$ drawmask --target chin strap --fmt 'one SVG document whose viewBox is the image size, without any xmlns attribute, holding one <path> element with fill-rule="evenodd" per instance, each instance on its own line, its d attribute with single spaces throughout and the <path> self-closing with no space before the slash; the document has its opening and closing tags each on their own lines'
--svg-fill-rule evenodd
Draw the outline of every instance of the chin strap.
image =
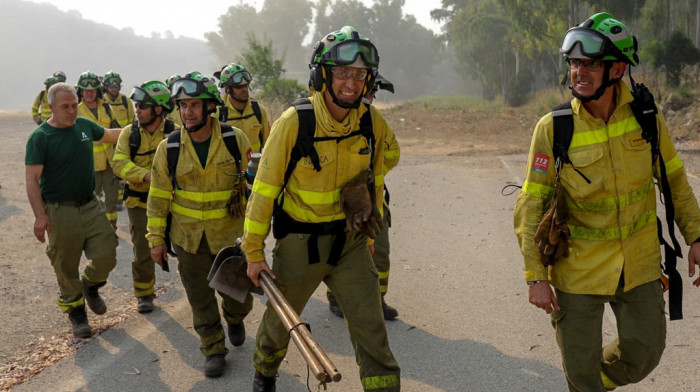
<svg viewBox="0 0 700 392">
<path fill-rule="evenodd" d="M 326 69 L 326 74 L 327 76 L 325 81 L 326 87 L 329 93 L 332 98 L 333 103 L 345 109 L 354 109 L 359 107 L 362 102 L 362 95 L 353 103 L 349 103 L 339 100 L 334 93 L 331 85 L 332 79 L 330 69 Z"/>
<path fill-rule="evenodd" d="M 154 106 L 151 106 L 150 108 L 152 119 L 149 121 L 145 123 L 140 123 L 141 126 L 145 128 L 153 124 L 156 120 L 158 116 L 156 116 Z"/>
</svg>

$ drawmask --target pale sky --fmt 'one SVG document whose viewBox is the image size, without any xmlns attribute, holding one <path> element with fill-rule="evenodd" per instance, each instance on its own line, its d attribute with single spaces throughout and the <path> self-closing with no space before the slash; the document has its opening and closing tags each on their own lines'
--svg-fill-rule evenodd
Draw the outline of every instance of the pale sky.
<svg viewBox="0 0 700 392">
<path fill-rule="evenodd" d="M 49 3 L 54 5 L 62 11 L 77 10 L 85 19 L 113 26 L 119 29 L 130 27 L 134 30 L 135 34 L 150 37 L 152 32 L 163 34 L 170 29 L 175 37 L 185 36 L 204 40 L 204 32 L 218 31 L 218 17 L 226 13 L 230 6 L 245 3 L 253 5 L 259 10 L 264 0 L 207 0 L 195 2 L 186 2 L 174 0 L 121 0 L 108 2 L 92 0 L 27 0 L 38 3 Z M 441 0 L 406 0 L 403 9 L 404 13 L 414 15 L 418 23 L 435 32 L 440 33 L 440 25 L 430 19 L 430 10 L 441 7 Z M 368 6 L 372 4 L 372 0 L 360 0 Z"/>
</svg>

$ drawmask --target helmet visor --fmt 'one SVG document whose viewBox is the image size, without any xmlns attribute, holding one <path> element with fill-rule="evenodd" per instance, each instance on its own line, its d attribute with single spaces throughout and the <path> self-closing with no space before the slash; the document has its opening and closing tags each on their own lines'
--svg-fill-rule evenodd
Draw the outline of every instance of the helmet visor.
<svg viewBox="0 0 700 392">
<path fill-rule="evenodd" d="M 334 46 L 322 56 L 322 59 L 326 61 L 333 61 L 340 65 L 349 65 L 354 63 L 359 56 L 361 56 L 363 61 L 370 67 L 378 67 L 379 59 L 378 53 L 374 45 L 368 41 L 364 40 L 346 40 Z"/>
<path fill-rule="evenodd" d="M 176 97 L 183 93 L 188 96 L 194 97 L 200 95 L 205 92 L 205 88 L 202 83 L 191 79 L 177 79 L 172 85 L 171 92 L 172 90 L 171 96 L 175 98 Z"/>
<path fill-rule="evenodd" d="M 139 87 L 134 87 L 131 94 L 130 98 L 135 102 L 147 104 L 155 104 L 155 102 L 148 92 Z"/>
<path fill-rule="evenodd" d="M 578 42 L 581 53 L 590 58 L 597 59 L 604 57 L 607 54 L 612 55 L 614 44 L 611 43 L 608 38 L 593 30 L 584 28 L 573 28 L 568 31 L 562 43 L 560 50 L 562 54 L 570 54 L 574 47 Z"/>
<path fill-rule="evenodd" d="M 100 83 L 98 79 L 88 78 L 83 78 L 79 83 L 79 87 L 87 88 L 89 87 L 96 88 L 100 87 Z"/>
</svg>

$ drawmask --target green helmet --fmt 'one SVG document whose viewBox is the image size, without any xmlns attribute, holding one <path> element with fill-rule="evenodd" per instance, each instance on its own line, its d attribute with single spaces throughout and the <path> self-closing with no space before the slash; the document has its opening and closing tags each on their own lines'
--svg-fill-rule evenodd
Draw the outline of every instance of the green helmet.
<svg viewBox="0 0 700 392">
<path fill-rule="evenodd" d="M 95 89 L 99 90 L 100 86 L 100 81 L 97 75 L 90 71 L 84 71 L 80 76 L 77 84 L 77 88 L 83 90 L 95 90 Z"/>
<path fill-rule="evenodd" d="M 183 77 L 180 76 L 182 75 L 176 74 L 175 74 L 167 78 L 165 83 L 169 90 L 172 86 L 173 82 Z"/>
<path fill-rule="evenodd" d="M 65 82 L 67 79 L 65 73 L 62 71 L 57 71 L 55 72 L 54 72 L 53 76 L 57 78 L 58 82 Z"/>
<path fill-rule="evenodd" d="M 58 78 L 54 76 L 49 76 L 51 77 L 46 78 L 44 82 L 45 85 L 47 89 L 51 87 L 53 85 L 59 82 Z"/>
<path fill-rule="evenodd" d="M 176 101 L 183 99 L 197 99 L 212 100 L 218 105 L 223 103 L 221 100 L 217 86 L 213 79 L 204 75 L 196 71 L 194 71 L 187 74 L 183 77 L 173 82 L 171 88 L 171 95 L 173 100 Z"/>
<path fill-rule="evenodd" d="M 639 61 L 637 53 L 637 41 L 624 24 L 614 18 L 611 14 L 603 12 L 593 15 L 584 22 L 568 30 L 563 41 L 560 51 L 566 58 L 587 58 L 603 60 L 612 60 L 621 61 L 636 66 Z"/>
<path fill-rule="evenodd" d="M 345 26 L 339 30 L 328 34 L 320 41 L 316 43 L 311 59 L 311 65 L 316 64 L 333 65 L 356 66 L 360 68 L 368 68 L 377 69 L 379 62 L 379 56 L 376 47 L 372 44 L 370 40 L 362 36 L 352 26 Z"/>
<path fill-rule="evenodd" d="M 219 87 L 223 87 L 226 85 L 233 87 L 243 86 L 248 84 L 252 81 L 252 77 L 245 67 L 234 63 L 230 63 L 222 69 L 218 76 L 217 76 L 220 80 Z"/>
<path fill-rule="evenodd" d="M 169 113 L 173 110 L 174 104 L 171 98 L 169 89 L 167 87 L 163 82 L 157 81 L 150 81 L 142 84 L 138 87 L 135 86 L 130 97 L 132 101 L 139 103 L 148 104 L 155 106 L 161 106 L 164 108 L 164 112 Z"/>
<path fill-rule="evenodd" d="M 109 71 L 104 75 L 103 80 L 103 86 L 106 88 L 111 85 L 112 86 L 116 85 L 117 87 L 121 87 L 122 79 L 118 73 L 114 71 Z"/>
</svg>

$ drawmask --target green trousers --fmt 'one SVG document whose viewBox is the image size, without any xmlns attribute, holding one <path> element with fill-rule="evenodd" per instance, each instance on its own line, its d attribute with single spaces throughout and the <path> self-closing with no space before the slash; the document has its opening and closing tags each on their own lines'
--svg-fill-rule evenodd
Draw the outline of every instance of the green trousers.
<svg viewBox="0 0 700 392">
<path fill-rule="evenodd" d="M 551 320 L 556 332 L 556 338 L 562 354 L 563 365 L 570 391 L 592 392 L 607 391 L 601 377 L 606 378 L 616 386 L 621 386 L 641 381 L 657 366 L 665 347 L 666 325 L 662 287 L 659 281 L 653 281 L 637 287 L 625 293 L 621 285 L 612 296 L 570 294 L 557 290 L 556 294 L 561 310 L 552 312 Z M 602 347 L 602 323 L 605 303 L 609 303 L 617 320 L 618 338 Z"/>
<path fill-rule="evenodd" d="M 105 170 L 95 172 L 95 192 L 99 197 L 102 192 L 104 192 L 104 204 L 106 211 L 106 216 L 116 230 L 117 218 L 117 203 L 119 188 L 119 178 L 115 177 L 112 168 L 108 166 Z"/>
<path fill-rule="evenodd" d="M 189 253 L 176 244 L 172 245 L 177 255 L 179 272 L 193 315 L 193 325 L 195 330 L 200 337 L 201 344 L 200 351 L 206 356 L 217 354 L 225 354 L 229 351 L 225 346 L 225 333 L 221 324 L 221 316 L 218 309 L 218 305 L 214 289 L 209 287 L 207 278 L 217 252 L 210 251 L 204 234 L 196 254 Z M 240 324 L 253 307 L 253 298 L 249 293 L 244 304 L 240 303 L 225 294 L 218 292 L 222 299 L 222 307 L 224 318 L 228 324 Z"/>
<path fill-rule="evenodd" d="M 46 202 L 46 211 L 51 227 L 51 233 L 48 237 L 48 244 L 46 252 L 55 271 L 60 292 L 57 302 L 63 312 L 68 312 L 72 309 L 84 305 L 79 269 L 81 257 L 83 251 L 89 260 L 84 270 L 83 275 L 90 285 L 102 283 L 106 281 L 110 272 L 116 265 L 116 249 L 118 241 L 114 231 L 106 217 L 104 205 L 96 199 L 80 207 L 59 205 L 55 203 Z"/>
<path fill-rule="evenodd" d="M 377 269 L 381 294 L 386 295 L 388 288 L 390 265 L 389 221 L 390 214 L 388 208 L 385 208 L 383 219 L 383 227 L 375 239 L 374 246 L 375 250 L 372 256 L 375 265 Z"/>
<path fill-rule="evenodd" d="M 151 257 L 149 245 L 145 237 L 147 230 L 147 218 L 146 209 L 136 207 L 127 209 L 133 251 L 132 268 L 133 284 L 135 297 L 149 296 L 154 294 L 155 276 L 155 263 Z"/>
<path fill-rule="evenodd" d="M 276 282 L 295 311 L 300 315 L 314 290 L 323 282 L 332 290 L 344 314 L 360 371 L 361 382 L 365 391 L 400 391 L 400 369 L 390 349 L 382 311 L 377 272 L 367 247 L 366 239 L 361 233 L 349 233 L 338 264 L 333 266 L 326 263 L 335 235 L 318 235 L 318 247 L 321 263 L 309 264 L 307 243 L 310 236 L 305 234 L 291 234 L 277 241 L 273 253 L 273 271 L 277 278 Z M 265 376 L 274 376 L 287 351 L 290 338 L 289 332 L 282 324 L 269 301 L 257 334 L 253 366 Z"/>
</svg>

